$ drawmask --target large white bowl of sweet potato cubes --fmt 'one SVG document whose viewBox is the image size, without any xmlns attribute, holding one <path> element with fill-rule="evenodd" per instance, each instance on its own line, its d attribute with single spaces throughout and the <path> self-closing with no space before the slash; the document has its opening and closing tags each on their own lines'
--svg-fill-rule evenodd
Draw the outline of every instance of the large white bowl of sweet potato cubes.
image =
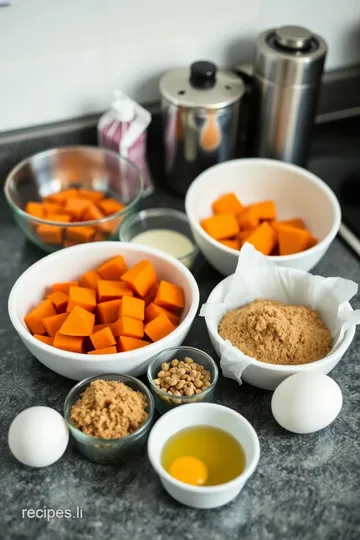
<svg viewBox="0 0 360 540">
<path fill-rule="evenodd" d="M 316 265 L 325 253 L 339 230 L 341 219 L 340 205 L 334 193 L 323 181 L 309 171 L 294 165 L 271 159 L 250 158 L 233 160 L 213 166 L 199 175 L 191 185 L 187 193 L 185 202 L 186 212 L 195 240 L 206 259 L 222 274 L 229 275 L 235 271 L 240 249 L 244 243 L 248 242 L 279 265 L 309 271 Z"/>
<path fill-rule="evenodd" d="M 188 269 L 174 258 L 154 249 L 132 244 L 109 242 L 101 242 L 76 246 L 51 254 L 34 264 L 22 274 L 13 287 L 9 297 L 9 315 L 13 325 L 25 345 L 36 358 L 50 369 L 68 378 L 79 380 L 101 373 L 119 373 L 137 376 L 145 372 L 150 358 L 167 348 L 180 345 L 186 337 L 197 311 L 199 302 L 199 291 L 196 281 Z"/>
</svg>

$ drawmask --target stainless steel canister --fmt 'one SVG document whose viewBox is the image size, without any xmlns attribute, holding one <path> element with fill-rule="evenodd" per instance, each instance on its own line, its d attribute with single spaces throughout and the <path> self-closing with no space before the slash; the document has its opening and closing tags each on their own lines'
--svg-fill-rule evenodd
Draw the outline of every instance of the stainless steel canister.
<svg viewBox="0 0 360 540">
<path fill-rule="evenodd" d="M 162 113 L 165 156 L 165 173 L 168 186 L 177 193 L 184 195 L 193 179 L 205 169 L 217 163 L 233 158 L 236 150 L 240 104 L 245 89 L 243 81 L 239 77 L 228 71 L 218 70 L 215 64 L 205 61 L 194 62 L 189 68 L 177 68 L 166 73 L 160 80 L 160 90 L 162 98 Z"/>
<path fill-rule="evenodd" d="M 255 156 L 274 158 L 304 166 L 307 161 L 311 134 L 327 49 L 326 42 L 319 36 L 304 28 L 296 26 L 286 26 L 262 32 L 257 38 L 255 60 L 250 78 L 252 89 L 249 129 L 250 153 Z M 241 74 L 241 64 L 236 71 Z"/>
</svg>

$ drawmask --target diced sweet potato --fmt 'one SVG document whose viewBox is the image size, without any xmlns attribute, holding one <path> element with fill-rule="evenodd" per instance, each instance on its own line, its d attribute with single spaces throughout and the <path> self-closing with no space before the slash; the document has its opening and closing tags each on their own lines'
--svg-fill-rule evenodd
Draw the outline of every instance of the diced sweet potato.
<svg viewBox="0 0 360 540">
<path fill-rule="evenodd" d="M 99 191 L 86 189 L 80 189 L 78 190 L 77 191 L 77 196 L 83 199 L 85 199 L 92 202 L 97 202 L 103 199 L 105 195 L 104 194 L 104 193 Z"/>
<path fill-rule="evenodd" d="M 124 258 L 120 255 L 119 255 L 105 262 L 98 268 L 98 272 L 102 278 L 102 279 L 107 280 L 120 280 L 122 276 L 128 269 Z"/>
<path fill-rule="evenodd" d="M 176 285 L 166 281 L 160 281 L 158 290 L 154 299 L 154 304 L 161 306 L 172 311 L 177 310 L 184 308 L 185 304 L 185 297 L 184 292 L 182 288 Z"/>
<path fill-rule="evenodd" d="M 243 206 L 235 194 L 236 193 L 228 193 L 223 195 L 213 202 L 212 207 L 214 213 L 217 214 L 230 212 L 236 215 L 243 211 L 244 207 Z"/>
<path fill-rule="evenodd" d="M 269 224 L 265 220 L 247 239 L 246 237 L 246 242 L 250 243 L 259 251 L 265 255 L 269 255 L 275 246 L 277 240 L 275 232 Z"/>
<path fill-rule="evenodd" d="M 59 314 L 44 318 L 42 322 L 43 322 L 44 327 L 48 335 L 54 338 L 56 334 L 56 333 L 61 327 L 67 318 L 68 317 L 68 313 L 63 313 Z"/>
<path fill-rule="evenodd" d="M 47 220 L 62 223 L 67 223 L 71 221 L 71 217 L 69 214 L 63 213 L 48 213 L 46 217 Z"/>
<path fill-rule="evenodd" d="M 97 294 L 99 302 L 105 302 L 111 300 L 122 298 L 124 295 L 131 296 L 133 295 L 133 292 L 129 285 L 121 281 L 105 280 L 99 279 L 97 286 Z"/>
<path fill-rule="evenodd" d="M 55 244 L 61 244 L 63 236 L 63 228 L 58 226 L 48 225 L 42 224 L 37 227 L 37 232 L 38 236 L 42 242 L 46 243 Z"/>
<path fill-rule="evenodd" d="M 79 285 L 82 287 L 90 288 L 96 290 L 97 290 L 97 285 L 100 279 L 101 279 L 100 276 L 97 271 L 93 270 L 92 270 L 85 273 L 80 277 L 79 281 Z"/>
<path fill-rule="evenodd" d="M 154 268 L 151 262 L 147 260 L 144 260 L 137 263 L 130 269 L 122 275 L 121 279 L 131 287 L 136 294 L 143 298 L 155 285 L 157 281 L 157 276 Z"/>
<path fill-rule="evenodd" d="M 28 202 L 25 207 L 25 212 L 26 212 L 32 216 L 38 218 L 43 219 L 45 216 L 45 210 L 43 204 L 44 203 L 36 202 Z"/>
<path fill-rule="evenodd" d="M 118 300 L 113 300 L 105 302 L 99 303 L 97 306 L 97 314 L 99 322 L 107 324 L 115 322 L 118 318 L 119 307 L 121 303 L 121 299 L 116 299 Z"/>
<path fill-rule="evenodd" d="M 75 305 L 60 328 L 60 333 L 64 335 L 71 336 L 89 336 L 93 333 L 93 329 L 95 321 L 95 315 L 91 313 L 79 305 Z"/>
<path fill-rule="evenodd" d="M 111 215 L 120 211 L 124 209 L 125 205 L 119 201 L 115 199 L 111 198 L 107 198 L 102 200 L 98 203 L 98 206 L 102 213 L 107 216 Z"/>
<path fill-rule="evenodd" d="M 163 313 L 145 325 L 144 331 L 147 336 L 154 342 L 159 340 L 165 337 L 169 334 L 176 329 L 176 328 L 167 317 Z"/>
<path fill-rule="evenodd" d="M 241 231 L 244 230 L 249 229 L 253 230 L 257 228 L 260 224 L 260 220 L 257 214 L 252 207 L 247 207 L 243 212 L 238 215 L 237 220 L 238 218 L 238 223 Z"/>
<path fill-rule="evenodd" d="M 61 291 L 55 291 L 49 294 L 48 294 L 46 298 L 52 301 L 56 309 L 57 313 L 62 313 L 66 311 L 68 300 L 68 295 Z"/>
<path fill-rule="evenodd" d="M 84 214 L 89 205 L 89 201 L 78 198 L 71 198 L 66 201 L 64 208 L 64 211 L 71 216 L 71 221 L 81 221 Z"/>
<path fill-rule="evenodd" d="M 281 256 L 288 255 L 304 251 L 307 247 L 311 237 L 311 235 L 309 231 L 305 229 L 301 229 L 284 225 L 278 229 L 278 233 L 279 251 Z"/>
<path fill-rule="evenodd" d="M 110 354 L 114 354 L 118 352 L 116 346 L 111 346 L 101 349 L 96 349 L 88 352 L 87 354 L 92 355 Z"/>
<path fill-rule="evenodd" d="M 96 307 L 96 293 L 93 289 L 82 287 L 70 287 L 69 292 L 69 299 L 67 308 L 67 312 L 71 312 L 74 306 L 79 306 L 90 312 L 94 312 Z"/>
<path fill-rule="evenodd" d="M 84 337 L 76 336 L 68 336 L 62 334 L 58 331 L 55 336 L 53 343 L 53 346 L 59 349 L 65 350 L 70 352 L 79 353 L 84 353 Z"/>
<path fill-rule="evenodd" d="M 50 336 L 35 334 L 34 333 L 34 338 L 48 345 L 52 346 L 53 344 L 53 338 Z"/>
<path fill-rule="evenodd" d="M 85 243 L 90 242 L 93 240 L 95 233 L 95 228 L 86 226 L 73 226 L 66 228 L 66 240 L 75 243 Z"/>
<path fill-rule="evenodd" d="M 110 328 L 106 327 L 94 333 L 89 337 L 95 349 L 102 349 L 116 345 L 116 340 Z"/>
<path fill-rule="evenodd" d="M 305 249 L 309 249 L 314 246 L 318 243 L 318 239 L 311 235 L 307 245 L 307 248 Z"/>
<path fill-rule="evenodd" d="M 246 240 L 256 229 L 245 229 L 245 230 L 240 232 L 238 235 L 238 240 L 240 244 L 240 249 Z"/>
<path fill-rule="evenodd" d="M 70 287 L 76 287 L 80 284 L 76 281 L 71 281 L 69 282 L 62 282 L 56 283 L 51 286 L 52 291 L 60 291 L 68 295 Z"/>
<path fill-rule="evenodd" d="M 291 226 L 296 228 L 305 229 L 305 224 L 303 219 L 301 218 L 294 218 L 290 219 L 273 222 L 270 224 L 276 228 L 277 225 L 286 225 Z"/>
<path fill-rule="evenodd" d="M 28 313 L 24 318 L 25 323 L 33 334 L 45 334 L 46 330 L 43 324 L 43 319 L 57 314 L 55 308 L 53 304 L 50 300 L 46 299 L 41 302 Z"/>
<path fill-rule="evenodd" d="M 43 204 L 43 208 L 45 213 L 45 215 L 48 219 L 48 215 L 51 214 L 55 214 L 62 213 L 63 211 L 63 205 L 57 203 L 51 202 L 45 202 L 41 204 Z"/>
<path fill-rule="evenodd" d="M 64 190 L 51 194 L 43 199 L 47 202 L 54 202 L 61 205 L 65 204 L 68 199 L 73 198 L 78 196 L 78 190 L 74 188 L 70 188 L 65 190 Z"/>
<path fill-rule="evenodd" d="M 146 322 L 149 322 L 157 317 L 162 314 L 166 315 L 171 322 L 176 326 L 178 325 L 180 321 L 180 317 L 174 313 L 167 309 L 157 305 L 153 303 L 151 303 L 146 307 L 145 312 L 145 318 Z"/>
<path fill-rule="evenodd" d="M 233 237 L 237 235 L 240 229 L 236 217 L 231 213 L 224 213 L 220 214 L 217 214 L 211 217 L 201 220 L 201 225 L 206 232 L 213 238 L 217 240 L 221 240 Z"/>
<path fill-rule="evenodd" d="M 120 336 L 119 339 L 118 344 L 120 353 L 121 352 L 126 352 L 134 350 L 150 345 L 150 342 L 147 341 L 125 336 Z"/>
<path fill-rule="evenodd" d="M 240 241 L 238 237 L 235 237 L 235 238 L 224 240 L 219 240 L 220 243 L 232 249 L 239 250 L 240 248 Z M 240 232 L 239 234 L 241 234 Z"/>
<path fill-rule="evenodd" d="M 143 321 L 145 317 L 145 300 L 141 299 L 130 296 L 123 296 L 122 299 L 119 310 L 119 317 L 124 316 L 128 316 Z"/>
<path fill-rule="evenodd" d="M 111 328 L 112 332 L 115 337 L 122 336 L 134 337 L 141 339 L 144 334 L 144 326 L 142 321 L 126 316 L 122 316 L 115 322 L 111 324 Z"/>
<path fill-rule="evenodd" d="M 274 202 L 270 200 L 263 201 L 250 205 L 249 207 L 253 213 L 257 216 L 260 221 L 267 220 L 272 220 L 276 219 L 276 207 Z"/>
</svg>

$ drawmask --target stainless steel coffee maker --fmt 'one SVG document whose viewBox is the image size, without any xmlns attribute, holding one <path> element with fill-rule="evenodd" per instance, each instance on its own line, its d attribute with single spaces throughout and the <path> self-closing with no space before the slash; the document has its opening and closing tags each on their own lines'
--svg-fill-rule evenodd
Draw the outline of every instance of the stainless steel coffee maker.
<svg viewBox="0 0 360 540">
<path fill-rule="evenodd" d="M 268 30 L 260 34 L 257 39 L 255 57 L 253 65 L 238 64 L 234 70 L 247 81 L 250 94 L 248 100 L 250 104 L 247 133 L 248 145 L 247 154 L 257 157 L 268 157 L 306 166 L 310 145 L 310 138 L 316 109 L 327 48 L 326 42 L 319 36 L 305 28 L 296 26 L 285 26 Z"/>
<path fill-rule="evenodd" d="M 162 98 L 162 113 L 166 180 L 169 187 L 179 194 L 184 195 L 193 179 L 207 168 L 218 163 L 234 158 L 237 145 L 238 124 L 241 100 L 245 90 L 245 86 L 241 78 L 228 71 L 218 70 L 216 65 L 207 61 L 199 61 L 186 68 L 173 69 L 165 74 L 160 81 L 160 90 Z"/>
</svg>

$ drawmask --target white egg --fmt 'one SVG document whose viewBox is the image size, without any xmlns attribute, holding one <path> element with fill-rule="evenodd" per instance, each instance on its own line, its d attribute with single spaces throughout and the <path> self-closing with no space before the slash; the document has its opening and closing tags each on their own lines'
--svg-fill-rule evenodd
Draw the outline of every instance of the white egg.
<svg viewBox="0 0 360 540">
<path fill-rule="evenodd" d="M 52 464 L 58 460 L 64 453 L 68 444 L 69 438 L 69 431 L 64 419 L 58 412 L 51 408 L 43 406 L 35 406 L 24 410 L 15 417 L 10 427 L 8 435 L 8 442 L 10 450 L 16 459 L 25 465 L 32 467 L 44 467 Z"/>
<path fill-rule="evenodd" d="M 276 388 L 272 397 L 271 406 L 273 415 L 276 421 L 284 428 L 289 431 L 302 434 L 315 432 L 324 428 L 334 421 L 338 415 L 342 407 L 342 393 L 340 388 L 336 382 L 326 375 L 308 372 L 306 373 L 298 373 L 287 378 Z"/>
</svg>

